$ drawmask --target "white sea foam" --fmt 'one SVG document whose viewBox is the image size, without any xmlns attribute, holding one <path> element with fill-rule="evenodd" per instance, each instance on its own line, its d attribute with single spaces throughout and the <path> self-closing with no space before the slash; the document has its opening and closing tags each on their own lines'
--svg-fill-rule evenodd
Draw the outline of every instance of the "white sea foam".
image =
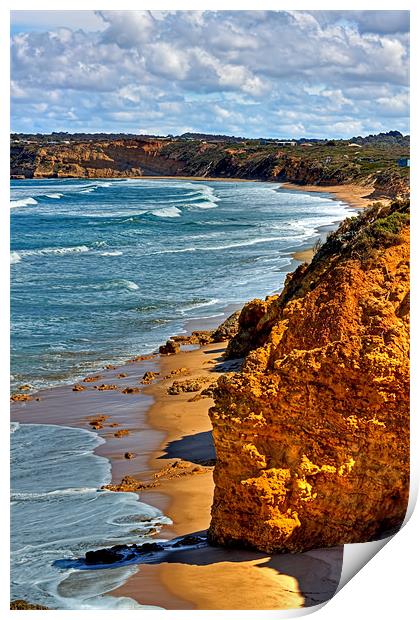
<svg viewBox="0 0 420 620">
<path fill-rule="evenodd" d="M 142 609 L 147 608 L 126 597 L 103 596 L 125 582 L 138 569 L 128 566 L 116 567 L 111 570 L 78 570 L 71 565 L 87 551 L 132 542 L 149 542 L 154 531 L 170 521 L 157 509 L 140 502 L 135 493 L 117 493 L 98 489 L 111 481 L 111 468 L 108 460 L 93 453 L 96 446 L 103 442 L 94 432 L 52 425 L 12 424 L 11 449 L 13 465 L 11 485 L 13 526 L 11 536 L 12 596 L 59 609 Z"/>
<path fill-rule="evenodd" d="M 104 256 L 119 256 L 123 254 L 123 252 L 119 251 L 111 251 L 107 252 L 103 252 L 99 255 Z"/>
<path fill-rule="evenodd" d="M 21 261 L 21 257 L 18 252 L 14 251 L 10 252 L 10 264 L 15 264 Z"/>
<path fill-rule="evenodd" d="M 198 249 L 194 247 L 187 247 L 189 248 L 176 249 L 158 250 L 160 251 L 151 252 L 150 255 L 170 254 L 173 253 L 181 253 L 194 252 Z"/>
<path fill-rule="evenodd" d="M 92 288 L 100 290 L 125 289 L 131 291 L 135 291 L 139 289 L 139 286 L 134 282 L 130 280 L 126 279 L 116 279 L 113 280 L 95 284 L 91 286 L 88 285 L 87 288 Z"/>
<path fill-rule="evenodd" d="M 131 281 L 127 280 L 125 281 L 123 281 L 125 285 L 128 290 L 132 290 L 132 291 L 140 289 L 139 288 L 139 286 L 135 283 Z"/>
<path fill-rule="evenodd" d="M 52 199 L 59 199 L 64 196 L 63 195 L 62 193 L 53 193 L 49 194 L 46 194 L 45 196 Z"/>
<path fill-rule="evenodd" d="M 174 206 L 170 207 L 168 207 L 160 209 L 157 209 L 149 211 L 150 214 L 159 217 L 171 218 L 180 217 L 181 213 L 182 213 L 181 210 Z"/>
<path fill-rule="evenodd" d="M 217 203 L 221 200 L 215 194 L 213 188 L 208 186 L 202 186 L 202 194 L 206 201 L 200 203 L 196 203 L 195 206 L 202 209 L 209 209 L 217 207 Z"/>
<path fill-rule="evenodd" d="M 10 432 L 13 433 L 17 431 L 20 427 L 20 424 L 17 422 L 14 421 L 10 422 Z"/>
<path fill-rule="evenodd" d="M 206 251 L 212 251 L 242 247 L 268 243 L 276 241 L 282 241 L 288 238 L 284 236 L 277 236 L 279 237 L 274 237 L 258 238 L 227 244 L 216 246 L 208 246 L 196 249 Z"/>
<path fill-rule="evenodd" d="M 90 248 L 85 245 L 80 245 L 78 246 L 63 247 L 51 248 L 51 247 L 29 250 L 22 250 L 17 253 L 21 259 L 22 258 L 29 256 L 61 255 L 65 255 L 71 253 L 80 253 L 89 252 Z"/>
<path fill-rule="evenodd" d="M 21 492 L 11 493 L 11 501 L 30 501 L 42 499 L 48 499 L 48 497 L 64 496 L 71 495 L 77 495 L 97 493 L 99 491 L 95 488 L 89 487 L 83 487 L 79 488 L 69 488 L 56 490 L 42 493 L 30 492 Z"/>
<path fill-rule="evenodd" d="M 183 314 L 188 311 L 193 310 L 195 310 L 199 308 L 211 306 L 216 305 L 221 300 L 217 299 L 210 299 L 212 300 L 194 302 L 187 306 L 182 309 L 181 310 L 181 314 Z"/>
<path fill-rule="evenodd" d="M 30 205 L 34 205 L 38 204 L 37 200 L 31 197 L 15 200 L 10 201 L 10 206 L 11 208 L 15 208 L 24 207 Z"/>
</svg>

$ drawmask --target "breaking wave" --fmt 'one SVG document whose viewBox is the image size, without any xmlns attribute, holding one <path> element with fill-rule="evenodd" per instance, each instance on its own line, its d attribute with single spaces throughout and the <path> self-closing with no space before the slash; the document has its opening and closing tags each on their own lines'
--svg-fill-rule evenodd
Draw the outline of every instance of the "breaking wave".
<svg viewBox="0 0 420 620">
<path fill-rule="evenodd" d="M 21 199 L 17 200 L 13 200 L 9 203 L 11 208 L 15 208 L 24 207 L 30 205 L 34 205 L 38 204 L 37 200 L 31 197 Z"/>
<path fill-rule="evenodd" d="M 151 215 L 158 217 L 171 218 L 180 217 L 181 213 L 182 213 L 181 210 L 174 206 L 173 206 L 171 207 L 170 207 L 159 209 L 152 210 L 148 212 Z"/>
</svg>

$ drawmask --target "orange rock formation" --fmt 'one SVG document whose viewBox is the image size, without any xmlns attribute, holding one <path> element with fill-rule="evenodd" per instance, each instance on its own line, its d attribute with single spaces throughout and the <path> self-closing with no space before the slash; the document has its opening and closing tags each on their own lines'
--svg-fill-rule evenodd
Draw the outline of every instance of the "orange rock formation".
<svg viewBox="0 0 420 620">
<path fill-rule="evenodd" d="M 409 480 L 409 361 L 409 270 L 408 203 L 399 202 L 387 207 L 375 207 L 344 223 L 319 250 L 310 265 L 302 265 L 288 279 L 281 295 L 251 302 L 243 309 L 239 321 L 239 333 L 230 343 L 228 353 L 231 357 L 246 355 L 241 372 L 222 376 L 215 391 L 215 407 L 210 410 L 217 456 L 215 472 L 215 490 L 209 539 L 214 544 L 250 546 L 268 552 L 276 550 L 298 552 L 313 548 L 372 540 L 401 524 L 406 510 Z"/>
</svg>

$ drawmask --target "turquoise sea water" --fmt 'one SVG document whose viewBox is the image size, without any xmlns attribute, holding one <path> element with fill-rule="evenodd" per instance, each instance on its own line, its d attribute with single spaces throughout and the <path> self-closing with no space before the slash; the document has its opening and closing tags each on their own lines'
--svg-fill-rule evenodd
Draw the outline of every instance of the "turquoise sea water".
<svg viewBox="0 0 420 620">
<path fill-rule="evenodd" d="M 139 543 L 150 541 L 150 537 L 165 523 L 171 522 L 159 510 L 139 501 L 137 494 L 102 491 L 100 487 L 111 482 L 111 467 L 108 459 L 93 454 L 93 450 L 104 441 L 95 433 L 80 429 L 52 425 L 11 423 L 11 455 L 12 459 L 11 496 L 11 599 L 22 599 L 56 609 L 130 609 L 145 608 L 131 599 L 123 597 L 102 596 L 124 583 L 138 568 L 128 566 L 92 571 L 82 571 L 58 568 L 55 561 L 83 557 L 86 551 L 135 541 Z"/>
<path fill-rule="evenodd" d="M 254 297 L 262 297 L 280 288 L 291 265 L 291 252 L 316 239 L 317 228 L 344 218 L 349 213 L 344 204 L 325 195 L 282 190 L 277 184 L 252 182 L 196 182 L 180 180 L 59 180 L 12 180 L 11 198 L 12 242 L 11 255 L 12 289 L 12 383 L 14 387 L 24 383 L 44 387 L 72 381 L 108 363 L 123 362 L 132 355 L 152 351 L 169 336 L 182 331 L 188 319 L 221 316 L 228 304 L 239 304 Z"/>
</svg>

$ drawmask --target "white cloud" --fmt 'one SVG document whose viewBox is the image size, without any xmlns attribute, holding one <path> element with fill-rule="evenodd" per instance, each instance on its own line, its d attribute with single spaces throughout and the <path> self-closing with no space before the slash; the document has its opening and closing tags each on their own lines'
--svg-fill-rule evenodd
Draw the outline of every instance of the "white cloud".
<svg viewBox="0 0 420 620">
<path fill-rule="evenodd" d="M 57 11 L 60 15 L 44 15 L 45 27 L 43 31 L 41 17 L 25 12 L 34 23 L 32 30 L 20 15 L 13 25 L 12 54 L 13 127 L 28 127 L 30 117 L 37 130 L 63 129 L 66 122 L 71 122 L 71 127 L 131 130 L 156 125 L 158 116 L 162 124 L 159 133 L 178 133 L 186 126 L 196 130 L 223 131 L 223 123 L 244 135 L 252 131 L 254 135 L 351 135 L 378 126 L 382 129 L 408 127 L 408 55 L 407 12 L 401 11 L 112 11 L 85 12 L 86 29 L 80 12 Z M 392 116 L 393 127 L 386 125 Z"/>
</svg>

